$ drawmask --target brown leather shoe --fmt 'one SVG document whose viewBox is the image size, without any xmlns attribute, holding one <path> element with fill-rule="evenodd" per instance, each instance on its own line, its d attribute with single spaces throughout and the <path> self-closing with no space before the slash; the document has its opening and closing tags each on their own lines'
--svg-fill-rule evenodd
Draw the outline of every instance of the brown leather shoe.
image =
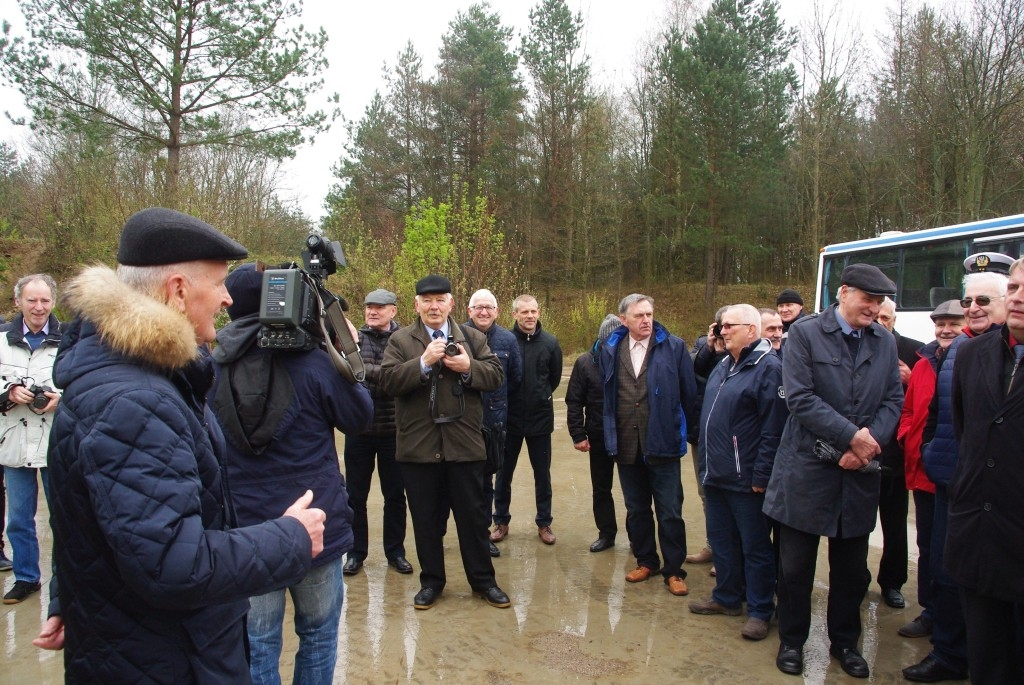
<svg viewBox="0 0 1024 685">
<path fill-rule="evenodd" d="M 689 594 L 689 591 L 684 579 L 678 576 L 670 576 L 665 581 L 671 594 L 678 596 L 684 596 Z"/>
<path fill-rule="evenodd" d="M 720 614 L 730 616 L 740 616 L 743 608 L 739 607 L 732 608 L 721 605 L 712 598 L 708 598 L 704 600 L 691 601 L 689 604 L 689 611 L 696 614 L 705 615 L 713 615 Z"/>
<path fill-rule="evenodd" d="M 509 530 L 508 524 L 495 524 L 493 529 L 489 536 L 489 540 L 492 542 L 501 542 L 507 537 Z"/>
<path fill-rule="evenodd" d="M 538 528 L 538 534 L 543 543 L 549 545 L 553 545 L 556 541 L 556 537 L 549 526 L 543 526 Z"/>
<path fill-rule="evenodd" d="M 742 637 L 748 640 L 757 641 L 762 640 L 766 638 L 769 630 L 769 625 L 766 620 L 750 617 L 744 626 L 741 630 Z"/>
<path fill-rule="evenodd" d="M 699 564 L 708 563 L 712 561 L 713 555 L 711 548 L 709 546 L 705 546 L 696 554 L 687 555 L 685 559 L 686 563 Z"/>
<path fill-rule="evenodd" d="M 635 569 L 627 573 L 625 578 L 627 582 L 635 583 L 645 581 L 649 579 L 653 573 L 653 570 L 645 566 L 640 565 Z"/>
</svg>

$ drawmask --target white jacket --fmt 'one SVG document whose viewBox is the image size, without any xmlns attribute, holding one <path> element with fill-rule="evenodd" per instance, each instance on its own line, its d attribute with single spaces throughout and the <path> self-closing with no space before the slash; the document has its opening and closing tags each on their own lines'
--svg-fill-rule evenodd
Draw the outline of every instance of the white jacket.
<svg viewBox="0 0 1024 685">
<path fill-rule="evenodd" d="M 52 379 L 52 370 L 61 336 L 59 322 L 52 314 L 49 319 L 49 332 L 40 345 L 33 352 L 24 338 L 23 316 L 19 313 L 11 322 L 0 326 L 0 406 L 5 405 L 9 388 L 22 383 L 22 379 L 29 378 L 38 386 L 48 386 L 57 392 Z M 0 466 L 40 468 L 46 467 L 49 436 L 54 412 L 37 413 L 27 404 L 18 404 L 5 413 L 0 413 Z"/>
</svg>

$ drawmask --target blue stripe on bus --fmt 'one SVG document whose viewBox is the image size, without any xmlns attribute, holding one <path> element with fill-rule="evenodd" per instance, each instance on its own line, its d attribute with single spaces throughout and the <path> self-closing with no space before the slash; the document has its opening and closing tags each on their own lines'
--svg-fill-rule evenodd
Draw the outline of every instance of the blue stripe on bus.
<svg viewBox="0 0 1024 685">
<path fill-rule="evenodd" d="M 998 231 L 1017 226 L 1024 227 L 1024 215 L 1015 215 L 998 219 L 967 223 L 952 226 L 920 230 L 897 235 L 866 239 L 830 245 L 823 248 L 820 253 L 830 255 L 850 251 L 858 251 L 878 247 L 909 244 L 925 241 L 930 241 L 940 238 L 952 238 Z"/>
</svg>

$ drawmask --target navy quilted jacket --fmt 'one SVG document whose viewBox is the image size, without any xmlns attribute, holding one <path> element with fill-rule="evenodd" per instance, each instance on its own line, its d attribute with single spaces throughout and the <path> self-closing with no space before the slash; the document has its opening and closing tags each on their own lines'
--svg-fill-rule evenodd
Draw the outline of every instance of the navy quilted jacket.
<svg viewBox="0 0 1024 685">
<path fill-rule="evenodd" d="M 256 526 L 233 529 L 220 453 L 224 440 L 202 401 L 212 376 L 208 357 L 197 356 L 193 328 L 184 317 L 169 308 L 122 285 L 110 269 L 94 266 L 72 281 L 65 296 L 77 317 L 68 327 L 56 361 L 54 379 L 65 391 L 51 433 L 49 461 L 52 523 L 61 615 L 65 626 L 65 677 L 67 683 L 249 683 L 249 674 L 244 645 L 246 598 L 297 582 L 310 569 L 311 543 L 299 521 L 283 516 Z"/>
</svg>

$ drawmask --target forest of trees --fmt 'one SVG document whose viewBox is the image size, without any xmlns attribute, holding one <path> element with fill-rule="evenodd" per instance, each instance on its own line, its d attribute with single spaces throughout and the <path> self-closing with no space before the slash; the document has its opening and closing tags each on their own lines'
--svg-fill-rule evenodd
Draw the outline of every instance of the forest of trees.
<svg viewBox="0 0 1024 685">
<path fill-rule="evenodd" d="M 466 287 L 486 283 L 504 300 L 527 286 L 542 296 L 552 291 L 611 292 L 645 284 L 693 283 L 711 305 L 719 287 L 742 283 L 809 283 L 820 247 L 829 243 L 1024 211 L 1024 0 L 980 0 L 957 11 L 893 0 L 877 57 L 840 13 L 842 4 L 822 2 L 801 30 L 782 23 L 777 0 L 720 0 L 666 3 L 667 19 L 643 54 L 629 83 L 617 90 L 596 83 L 582 41 L 585 19 L 563 0 L 538 0 L 522 33 L 503 23 L 498 6 L 481 1 L 456 14 L 441 39 L 435 63 L 410 43 L 385 67 L 377 94 L 359 119 L 348 123 L 348 143 L 338 154 L 323 227 L 350 253 L 345 287 L 357 294 L 384 284 L 404 293 L 424 270 L 441 270 Z M 0 147 L 0 239 L 33 238 L 48 246 L 42 266 L 58 272 L 82 261 L 111 259 L 118 228 L 129 213 L 148 204 L 171 204 L 223 227 L 261 256 L 289 255 L 309 220 L 276 194 L 278 162 L 328 122 L 328 114 L 305 112 L 305 96 L 318 87 L 324 34 L 297 36 L 287 51 L 265 55 L 251 42 L 270 39 L 254 31 L 245 47 L 255 55 L 247 68 L 267 75 L 244 86 L 254 90 L 295 76 L 311 84 L 265 100 L 278 111 L 265 112 L 228 93 L 205 109 L 196 94 L 193 113 L 148 91 L 159 91 L 160 68 L 132 73 L 122 58 L 113 67 L 95 35 L 77 44 L 94 68 L 62 113 L 61 93 L 34 112 L 35 144 L 27 154 Z M 5 35 L 0 41 L 0 72 L 10 84 L 26 65 L 25 51 Z M 280 13 L 293 6 L 276 0 L 226 2 L 221 5 Z M 211 35 L 246 17 L 223 16 L 185 27 Z M 205 17 L 199 1 L 176 0 L 184 16 Z M 21 0 L 22 7 L 64 5 L 77 7 L 72 0 Z M 74 30 L 54 25 L 51 42 Z M 107 106 L 124 92 L 140 95 Z M 135 31 L 153 30 L 133 16 Z M 126 5 L 106 0 L 88 6 Z M 147 44 L 136 37 L 128 51 Z"/>
</svg>

